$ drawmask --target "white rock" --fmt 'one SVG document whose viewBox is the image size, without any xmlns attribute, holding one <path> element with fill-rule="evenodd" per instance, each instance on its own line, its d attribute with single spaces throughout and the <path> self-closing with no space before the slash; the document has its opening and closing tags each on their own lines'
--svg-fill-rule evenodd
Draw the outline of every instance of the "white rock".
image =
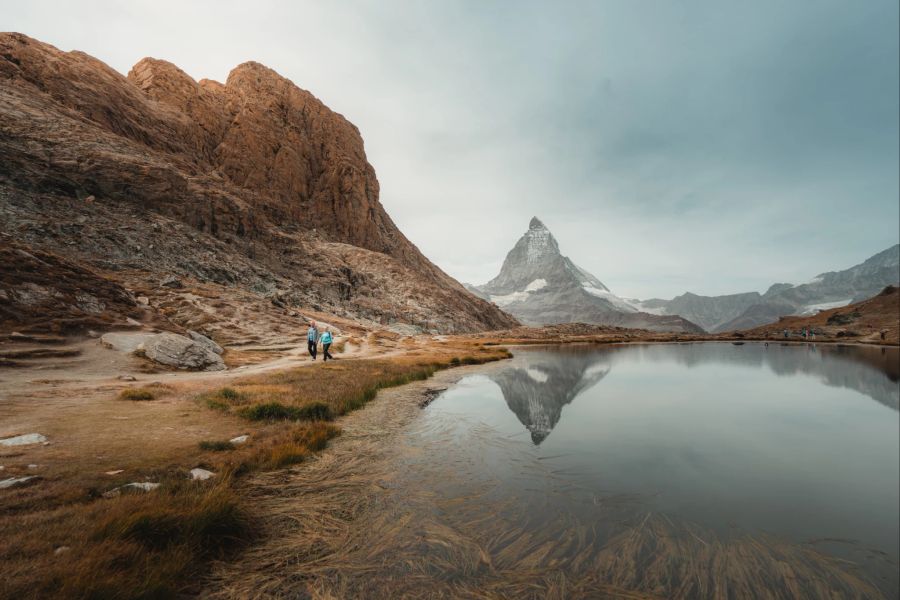
<svg viewBox="0 0 900 600">
<path fill-rule="evenodd" d="M 24 476 L 26 477 L 11 478 L 0 480 L 0 489 L 5 489 L 13 487 L 37 478 L 34 476 Z"/>
<path fill-rule="evenodd" d="M 132 482 L 108 491 L 103 494 L 103 497 L 108 498 L 113 498 L 121 495 L 122 491 L 128 489 L 138 490 L 146 492 L 151 491 L 159 487 L 160 483 L 142 482 Z"/>
<path fill-rule="evenodd" d="M 69 551 L 71 547 L 65 546 L 60 546 L 55 549 L 54 552 L 55 555 L 60 555 L 65 553 Z"/>
<path fill-rule="evenodd" d="M 191 479 L 194 480 L 208 480 L 216 474 L 212 472 L 201 468 L 195 468 L 190 471 Z"/>
<path fill-rule="evenodd" d="M 30 464 L 26 467 L 30 469 L 34 469 L 38 468 L 38 466 L 37 464 Z"/>
<path fill-rule="evenodd" d="M 242 444 L 248 441 L 249 437 L 249 435 L 244 434 L 246 435 L 241 435 L 236 437 L 229 440 L 231 444 Z"/>
<path fill-rule="evenodd" d="M 46 442 L 48 438 L 38 433 L 29 433 L 31 434 L 26 434 L 3 439 L 0 439 L 0 446 L 17 446 L 37 444 Z"/>
<path fill-rule="evenodd" d="M 120 474 L 125 471 L 122 469 L 117 469 L 119 470 L 114 470 L 105 472 L 106 475 L 114 476 Z"/>
</svg>

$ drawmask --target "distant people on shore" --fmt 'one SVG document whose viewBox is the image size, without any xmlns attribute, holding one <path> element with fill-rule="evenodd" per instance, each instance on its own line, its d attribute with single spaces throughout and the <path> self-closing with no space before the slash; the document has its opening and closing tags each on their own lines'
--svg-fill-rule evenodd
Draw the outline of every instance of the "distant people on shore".
<svg viewBox="0 0 900 600">
<path fill-rule="evenodd" d="M 334 340 L 334 336 L 330 327 L 326 327 L 324 333 L 320 334 L 317 325 L 315 321 L 310 321 L 307 333 L 307 342 L 308 352 L 314 362 L 318 354 L 318 344 L 322 343 L 323 362 L 334 359 L 329 350 Z"/>
<path fill-rule="evenodd" d="M 307 335 L 308 351 L 314 362 L 317 356 L 317 347 L 319 340 L 319 333 L 315 321 L 310 321 L 308 330 L 307 331 Z"/>
</svg>

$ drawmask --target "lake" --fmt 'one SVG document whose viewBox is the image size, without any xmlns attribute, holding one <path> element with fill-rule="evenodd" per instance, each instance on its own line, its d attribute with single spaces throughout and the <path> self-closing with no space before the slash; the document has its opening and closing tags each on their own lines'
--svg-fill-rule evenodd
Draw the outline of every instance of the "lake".
<svg viewBox="0 0 900 600">
<path fill-rule="evenodd" d="M 399 566 L 405 553 L 427 553 L 437 573 L 459 580 L 459 590 L 496 589 L 537 596 L 557 588 L 570 596 L 667 597 L 896 597 L 898 546 L 900 539 L 900 429 L 897 349 L 807 344 L 693 343 L 649 345 L 514 348 L 515 358 L 465 376 L 429 404 L 404 435 L 405 451 L 396 466 L 401 475 L 392 484 L 393 500 L 407 514 L 427 514 L 430 525 L 411 534 L 395 550 Z M 442 543 L 429 543 L 427 528 L 443 531 Z"/>
</svg>

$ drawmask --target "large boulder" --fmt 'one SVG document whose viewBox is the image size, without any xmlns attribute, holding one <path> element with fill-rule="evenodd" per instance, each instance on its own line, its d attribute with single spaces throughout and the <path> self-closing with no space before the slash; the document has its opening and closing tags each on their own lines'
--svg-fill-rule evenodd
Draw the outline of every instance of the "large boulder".
<svg viewBox="0 0 900 600">
<path fill-rule="evenodd" d="M 154 335 L 143 343 L 143 351 L 146 357 L 156 362 L 182 369 L 215 371 L 226 369 L 223 359 L 204 344 L 181 335 L 166 332 Z"/>
</svg>

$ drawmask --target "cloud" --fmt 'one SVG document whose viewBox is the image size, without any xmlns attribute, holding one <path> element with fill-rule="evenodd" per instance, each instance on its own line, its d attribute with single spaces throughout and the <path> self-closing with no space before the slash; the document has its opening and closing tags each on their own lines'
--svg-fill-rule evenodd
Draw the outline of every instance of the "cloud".
<svg viewBox="0 0 900 600">
<path fill-rule="evenodd" d="M 898 241 L 898 86 L 898 5 L 890 0 L 852 4 L 835 1 L 724 3 L 714 1 L 518 3 L 380 1 L 318 2 L 16 2 L 0 0 L 5 26 L 67 49 L 83 49 L 123 72 L 145 54 L 173 61 L 193 76 L 224 79 L 232 67 L 246 60 L 262 61 L 310 91 L 359 126 L 381 183 L 383 204 L 407 236 L 452 276 L 478 284 L 491 278 L 532 215 L 539 215 L 554 232 L 564 252 L 621 295 L 642 297 L 763 290 L 774 281 L 803 281 L 822 271 L 847 267 Z"/>
</svg>

